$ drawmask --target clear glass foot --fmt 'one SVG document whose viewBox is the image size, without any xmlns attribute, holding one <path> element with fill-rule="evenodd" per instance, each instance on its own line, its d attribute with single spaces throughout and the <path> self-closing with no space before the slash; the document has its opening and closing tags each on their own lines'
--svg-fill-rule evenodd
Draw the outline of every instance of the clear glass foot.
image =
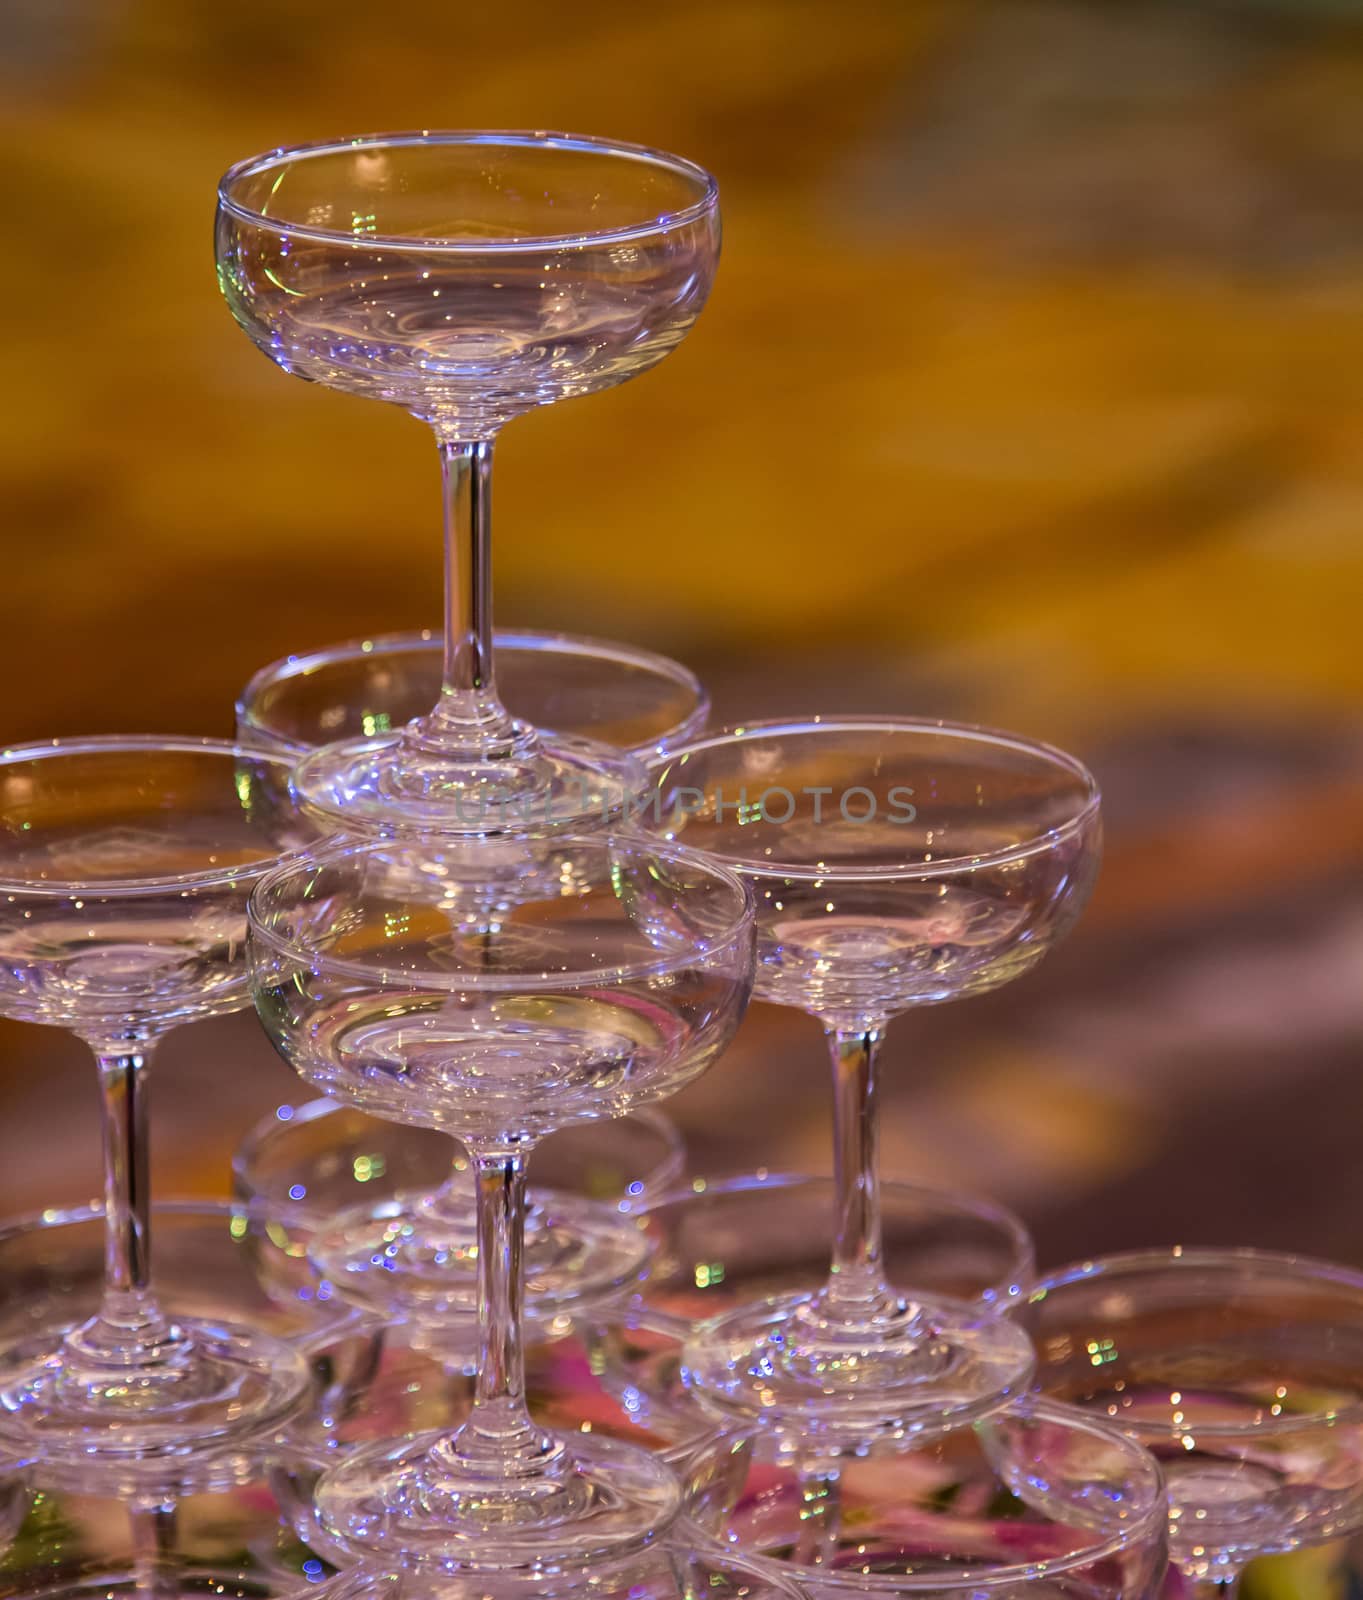
<svg viewBox="0 0 1363 1600">
<path fill-rule="evenodd" d="M 423 830 L 446 836 L 536 836 L 603 827 L 621 817 L 647 786 L 643 771 L 635 759 L 610 746 L 560 735 L 545 740 L 534 735 L 499 756 L 473 755 L 464 760 L 423 746 L 409 737 L 414 724 L 402 734 L 323 747 L 302 761 L 294 781 L 302 802 L 315 812 L 353 828 Z"/>
<path fill-rule="evenodd" d="M 529 1572 L 548 1562 L 559 1568 L 625 1555 L 662 1537 L 679 1513 L 683 1494 L 670 1469 L 643 1449 L 590 1435 L 574 1435 L 570 1443 L 540 1434 L 522 1454 L 518 1471 L 508 1472 L 503 1462 L 461 1453 L 458 1441 L 434 1432 L 365 1448 L 323 1476 L 316 1489 L 317 1514 L 325 1532 L 352 1551 L 397 1557 L 454 1572 Z"/>
<path fill-rule="evenodd" d="M 260 1332 L 224 1323 L 170 1323 L 159 1341 L 136 1363 L 119 1364 L 103 1346 L 101 1320 L 97 1319 L 72 1332 L 55 1348 L 50 1332 L 11 1348 L 0 1371 L 0 1445 L 9 1453 L 48 1460 L 176 1457 L 211 1451 L 258 1436 L 293 1413 L 308 1390 L 311 1375 L 302 1357 L 285 1343 Z"/>
<path fill-rule="evenodd" d="M 461 1319 L 475 1330 L 478 1304 L 477 1207 L 466 1177 L 452 1193 L 450 1184 L 433 1195 L 398 1194 L 380 1204 L 350 1208 L 310 1241 L 309 1257 L 343 1298 L 392 1318 L 426 1323 Z M 533 1325 L 599 1308 L 640 1277 L 650 1257 L 649 1240 L 636 1226 L 607 1206 L 574 1195 L 538 1190 L 531 1192 L 524 1247 L 526 1320 Z"/>
<path fill-rule="evenodd" d="M 796 1294 L 767 1299 L 702 1323 L 686 1344 L 682 1359 L 682 1378 L 705 1408 L 725 1418 L 748 1421 L 845 1446 L 884 1438 L 929 1437 L 997 1411 L 1027 1388 L 1036 1360 L 1027 1336 L 1016 1326 L 955 1302 L 891 1299 L 869 1316 L 850 1321 L 831 1315 L 822 1295 Z"/>
</svg>

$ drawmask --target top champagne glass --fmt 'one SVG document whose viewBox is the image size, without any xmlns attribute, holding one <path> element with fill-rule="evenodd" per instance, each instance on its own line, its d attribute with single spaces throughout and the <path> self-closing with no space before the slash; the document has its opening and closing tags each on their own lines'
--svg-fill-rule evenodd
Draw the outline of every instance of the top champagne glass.
<svg viewBox="0 0 1363 1600">
<path fill-rule="evenodd" d="M 296 780 L 305 803 L 350 825 L 474 834 L 557 831 L 612 819 L 641 784 L 637 767 L 618 751 L 571 738 L 544 739 L 508 713 L 497 694 L 493 673 L 489 479 L 494 441 L 504 423 L 535 407 L 615 385 L 658 363 L 688 333 L 707 297 L 719 254 L 718 197 L 714 178 L 685 160 L 632 145 L 547 133 L 423 132 L 366 137 L 282 149 L 233 166 L 218 188 L 217 251 L 220 286 L 237 321 L 286 372 L 399 405 L 434 428 L 441 457 L 446 547 L 444 669 L 439 702 L 398 734 L 328 747 L 305 760 Z"/>
</svg>

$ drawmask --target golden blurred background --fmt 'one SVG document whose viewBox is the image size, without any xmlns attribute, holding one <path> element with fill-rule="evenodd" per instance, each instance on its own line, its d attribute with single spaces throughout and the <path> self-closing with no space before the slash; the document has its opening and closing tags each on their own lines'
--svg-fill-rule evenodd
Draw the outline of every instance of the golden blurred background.
<svg viewBox="0 0 1363 1600">
<path fill-rule="evenodd" d="M 435 456 L 425 430 L 393 410 L 290 380 L 250 347 L 217 297 L 210 244 L 215 182 L 238 156 L 301 139 L 415 126 L 560 127 L 665 146 L 709 166 L 722 182 L 726 250 L 711 305 L 685 345 L 645 380 L 517 422 L 497 450 L 497 599 L 502 622 L 607 634 L 680 655 L 708 679 L 721 716 L 865 709 L 966 716 L 1066 743 L 1093 765 L 1107 791 L 1110 847 L 1099 894 L 1073 942 L 1013 991 L 901 1020 L 886 1051 L 887 1171 L 994 1193 L 1034 1225 L 1045 1262 L 1131 1243 L 1254 1241 L 1363 1261 L 1357 1182 L 1363 1028 L 1363 6 L 1291 0 L 723 0 L 470 6 L 348 0 L 10 0 L 0 12 L 0 116 L 7 134 L 0 482 L 8 520 L 5 737 L 138 729 L 229 732 L 235 691 L 273 656 L 439 618 L 440 550 Z M 809 1019 L 757 1009 L 730 1059 L 675 1103 L 701 1167 L 828 1166 L 822 1039 Z M 255 1115 L 302 1092 L 246 1017 L 183 1031 L 162 1052 L 152 1114 L 162 1191 L 219 1192 L 231 1147 Z M 6 1023 L 0 1031 L 0 1206 L 13 1210 L 85 1197 L 98 1183 L 95 1082 L 79 1046 L 54 1033 Z"/>
</svg>

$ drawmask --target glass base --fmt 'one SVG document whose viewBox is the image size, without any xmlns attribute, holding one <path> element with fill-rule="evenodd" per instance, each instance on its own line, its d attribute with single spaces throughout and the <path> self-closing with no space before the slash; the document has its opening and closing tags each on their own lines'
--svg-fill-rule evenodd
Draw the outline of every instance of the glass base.
<svg viewBox="0 0 1363 1600">
<path fill-rule="evenodd" d="M 764 1429 L 804 1439 L 815 1437 L 840 1448 L 904 1438 L 927 1439 L 997 1411 L 1026 1390 L 1035 1369 L 1035 1355 L 1027 1336 L 1015 1325 L 956 1302 L 892 1300 L 872 1317 L 853 1323 L 833 1320 L 817 1294 L 795 1294 L 766 1299 L 702 1323 L 686 1343 L 682 1359 L 682 1379 L 705 1409 L 726 1419 L 762 1423 Z"/>
<path fill-rule="evenodd" d="M 303 1358 L 288 1345 L 266 1334 L 223 1323 L 181 1322 L 172 1331 L 179 1346 L 171 1359 L 146 1369 L 81 1361 L 78 1348 L 65 1343 L 55 1348 L 51 1333 L 10 1348 L 0 1375 L 0 1450 L 22 1460 L 94 1462 L 132 1458 L 142 1461 L 214 1452 L 258 1437 L 290 1416 L 310 1388 L 310 1372 Z"/>
<path fill-rule="evenodd" d="M 309 1258 L 342 1298 L 389 1318 L 410 1322 L 476 1321 L 478 1304 L 477 1218 L 474 1197 L 440 1191 L 436 1196 L 397 1195 L 375 1205 L 349 1208 L 311 1239 Z M 585 1198 L 551 1191 L 531 1191 L 524 1246 L 525 1318 L 531 1327 L 600 1308 L 641 1276 L 651 1255 L 647 1238 L 629 1219 Z"/>
<path fill-rule="evenodd" d="M 450 1572 L 531 1572 L 616 1558 L 640 1550 L 664 1535 L 681 1510 L 682 1490 L 670 1469 L 642 1448 L 579 1433 L 566 1442 L 545 1439 L 546 1457 L 521 1476 L 506 1476 L 461 1460 L 446 1435 L 432 1432 L 359 1450 L 320 1479 L 316 1491 L 317 1517 L 324 1531 L 350 1551 L 431 1566 Z"/>
<path fill-rule="evenodd" d="M 459 760 L 411 751 L 399 733 L 361 742 L 345 742 L 321 748 L 303 760 L 295 773 L 294 786 L 305 807 L 350 829 L 418 831 L 449 837 L 534 837 L 606 827 L 621 818 L 647 787 L 643 769 L 635 759 L 610 746 L 564 736 L 535 741 L 530 751 L 500 760 Z"/>
</svg>

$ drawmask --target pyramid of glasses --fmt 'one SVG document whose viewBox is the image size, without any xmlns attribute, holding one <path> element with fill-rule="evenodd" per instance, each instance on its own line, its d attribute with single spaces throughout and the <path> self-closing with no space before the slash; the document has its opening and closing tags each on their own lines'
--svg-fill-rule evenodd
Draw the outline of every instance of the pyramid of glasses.
<svg viewBox="0 0 1363 1600">
<path fill-rule="evenodd" d="M 930 720 L 815 716 L 706 732 L 709 702 L 691 672 L 653 653 L 570 635 L 493 632 L 490 552 L 490 459 L 500 428 L 527 410 L 622 382 L 662 360 L 700 315 L 719 259 L 717 186 L 690 162 L 632 146 L 543 134 L 420 134 L 283 149 L 232 168 L 218 192 L 220 286 L 241 327 L 286 372 L 401 406 L 433 427 L 439 448 L 447 564 L 443 631 L 362 640 L 267 666 L 242 691 L 235 740 L 128 738 L 49 742 L 0 754 L 0 1013 L 73 1031 L 95 1054 L 103 1103 L 105 1203 L 0 1228 L 0 1595 L 446 1596 L 1080 1595 L 1125 1600 L 1158 1592 L 1170 1555 L 1188 1580 L 1226 1588 L 1252 1557 L 1342 1538 L 1363 1524 L 1363 1278 L 1339 1266 L 1243 1251 L 1157 1251 L 1084 1263 L 1038 1279 L 1026 1228 L 991 1201 L 879 1179 L 879 1046 L 892 1018 L 1022 978 L 1070 930 L 1088 899 L 1102 850 L 1098 786 L 1072 756 L 1014 735 Z M 685 1176 L 678 1133 L 656 1107 L 724 1055 L 752 997 L 808 1013 L 824 1028 L 832 1070 L 832 1175 Z M 252 1004 L 281 1056 L 322 1098 L 285 1106 L 241 1142 L 230 1202 L 150 1202 L 145 1094 L 151 1049 L 170 1028 Z"/>
</svg>

